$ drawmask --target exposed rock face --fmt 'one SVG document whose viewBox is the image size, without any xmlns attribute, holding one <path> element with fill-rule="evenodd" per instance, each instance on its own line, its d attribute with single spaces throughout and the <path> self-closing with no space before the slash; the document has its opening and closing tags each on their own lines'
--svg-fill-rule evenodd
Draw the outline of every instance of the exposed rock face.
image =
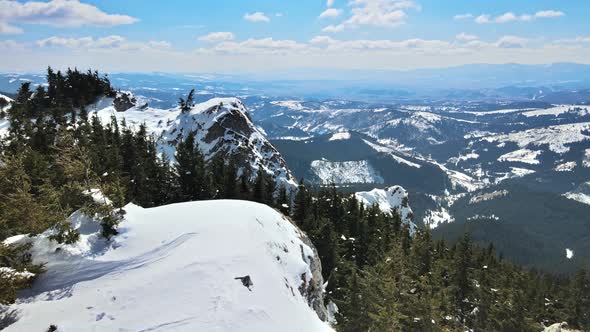
<svg viewBox="0 0 590 332">
<path fill-rule="evenodd" d="M 309 264 L 312 274 L 311 282 L 303 282 L 299 290 L 302 295 L 307 299 L 309 305 L 317 314 L 320 319 L 327 322 L 329 317 L 327 308 L 324 302 L 324 282 L 322 272 L 321 262 L 317 250 L 309 238 L 304 232 L 299 230 L 300 234 L 300 238 L 304 244 L 311 248 L 313 252 L 313 256 L 306 256 L 302 247 L 301 250 L 302 258 Z M 292 221 L 288 220 L 294 225 L 296 224 Z M 306 280 L 303 276 L 302 280 Z"/>
<path fill-rule="evenodd" d="M 124 92 L 119 92 L 121 93 L 118 93 L 113 102 L 114 109 L 118 112 L 124 112 L 135 106 L 136 106 L 137 101 L 135 97 L 130 93 Z"/>
<path fill-rule="evenodd" d="M 206 159 L 210 160 L 220 153 L 226 161 L 233 156 L 238 164 L 240 174 L 246 174 L 252 181 L 259 170 L 265 172 L 274 178 L 278 185 L 282 184 L 288 188 L 296 188 L 296 182 L 287 166 L 286 162 L 278 151 L 255 126 L 251 121 L 245 107 L 238 98 L 215 98 L 204 103 L 196 105 L 186 112 L 180 112 L 174 122 L 162 133 L 161 138 L 167 145 L 173 145 L 186 138 L 191 131 L 195 132 L 197 141 Z"/>
</svg>

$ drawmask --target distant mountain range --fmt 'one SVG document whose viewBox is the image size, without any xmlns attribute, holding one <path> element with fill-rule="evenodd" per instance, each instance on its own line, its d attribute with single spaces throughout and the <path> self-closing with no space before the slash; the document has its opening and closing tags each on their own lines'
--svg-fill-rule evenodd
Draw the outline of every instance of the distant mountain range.
<svg viewBox="0 0 590 332">
<path fill-rule="evenodd" d="M 590 100 L 590 65 L 570 63 L 558 63 L 543 65 L 499 64 L 474 64 L 455 67 L 396 71 L 330 70 L 315 69 L 292 72 L 274 72 L 272 74 L 226 75 L 203 73 L 191 74 L 147 73 L 111 73 L 110 76 L 115 86 L 125 89 L 132 89 L 154 95 L 155 101 L 162 100 L 164 90 L 168 94 L 196 87 L 204 94 L 219 96 L 262 96 L 323 99 L 343 99 L 375 102 L 457 100 L 541 100 L 554 103 L 576 103 Z M 0 90 L 8 93 L 15 92 L 23 81 L 31 81 L 38 84 L 44 83 L 44 73 L 22 74 L 0 73 Z"/>
</svg>

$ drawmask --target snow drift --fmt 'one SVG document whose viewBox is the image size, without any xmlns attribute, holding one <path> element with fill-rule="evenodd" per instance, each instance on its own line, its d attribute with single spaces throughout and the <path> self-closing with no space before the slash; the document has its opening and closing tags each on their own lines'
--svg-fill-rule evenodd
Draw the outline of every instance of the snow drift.
<svg viewBox="0 0 590 332">
<path fill-rule="evenodd" d="M 120 234 L 108 241 L 99 236 L 99 224 L 77 212 L 70 218 L 81 234 L 80 241 L 74 245 L 59 245 L 48 240 L 51 230 L 33 238 L 18 236 L 6 240 L 12 243 L 32 242 L 34 262 L 46 262 L 47 272 L 6 312 L 12 312 L 17 320 L 5 331 L 46 331 L 52 323 L 61 331 L 250 331 L 332 331 L 318 316 L 326 316 L 323 304 L 321 268 L 318 256 L 306 236 L 285 217 L 269 207 L 252 202 L 220 200 L 183 203 L 147 209 L 131 204 L 124 207 L 127 213 L 119 228 Z M 252 283 L 246 287 L 239 278 L 247 276 Z"/>
</svg>

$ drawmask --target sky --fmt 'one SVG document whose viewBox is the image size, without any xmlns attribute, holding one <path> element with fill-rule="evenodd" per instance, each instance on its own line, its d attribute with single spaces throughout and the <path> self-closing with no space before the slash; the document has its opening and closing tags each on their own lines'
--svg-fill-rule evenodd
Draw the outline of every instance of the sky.
<svg viewBox="0 0 590 332">
<path fill-rule="evenodd" d="M 0 0 L 0 70 L 10 72 L 39 71 L 48 66 L 90 68 L 112 72 L 181 72 L 238 73 L 281 72 L 312 70 L 390 70 L 445 67 L 476 63 L 508 63 L 541 64 L 561 62 L 590 63 L 590 0 L 557 1 L 553 0 L 254 0 L 217 0 L 213 1 L 173 0 L 79 0 L 24 1 Z"/>
</svg>

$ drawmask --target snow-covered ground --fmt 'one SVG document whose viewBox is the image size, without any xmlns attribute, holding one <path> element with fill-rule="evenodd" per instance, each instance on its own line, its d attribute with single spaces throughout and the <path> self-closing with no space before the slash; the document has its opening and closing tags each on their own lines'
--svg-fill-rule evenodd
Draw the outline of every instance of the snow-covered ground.
<svg viewBox="0 0 590 332">
<path fill-rule="evenodd" d="M 455 221 L 455 218 L 450 214 L 449 210 L 442 206 L 437 210 L 427 210 L 423 219 L 423 223 L 432 229 L 436 228 L 442 224 L 447 223 L 451 223 Z"/>
<path fill-rule="evenodd" d="M 355 161 L 334 162 L 325 160 L 316 160 L 311 162 L 311 170 L 318 178 L 322 184 L 327 184 L 331 183 L 340 184 L 367 183 L 375 183 L 380 184 L 385 181 L 370 164 L 367 160 Z"/>
<path fill-rule="evenodd" d="M 590 149 L 586 149 L 584 152 L 584 156 L 582 162 L 582 166 L 585 167 L 590 167 Z"/>
<path fill-rule="evenodd" d="M 498 158 L 498 161 L 503 162 L 518 162 L 536 165 L 540 163 L 537 159 L 542 153 L 542 151 L 535 151 L 527 149 L 520 149 L 503 155 Z"/>
<path fill-rule="evenodd" d="M 321 277 L 313 273 L 313 265 L 320 263 L 313 249 L 307 245 L 303 234 L 282 215 L 269 207 L 251 202 L 218 200 L 185 203 L 146 209 L 131 204 L 125 207 L 127 213 L 120 227 L 120 233 L 109 242 L 98 236 L 99 224 L 77 213 L 71 219 L 83 235 L 77 244 L 60 246 L 48 240 L 49 231 L 32 239 L 22 236 L 9 239 L 11 243 L 32 241 L 34 262 L 47 262 L 47 272 L 36 281 L 32 290 L 8 309 L 15 310 L 18 320 L 5 331 L 46 331 L 51 324 L 55 324 L 60 332 L 81 331 L 249 331 L 331 331 L 330 327 L 319 319 L 303 294 L 314 287 L 321 290 Z M 252 284 L 249 290 L 236 277 L 250 276 Z"/>
<path fill-rule="evenodd" d="M 401 152 L 395 148 L 389 146 L 376 144 L 371 142 L 367 140 L 362 140 L 373 149 L 378 152 L 385 153 L 389 154 L 396 162 L 400 164 L 404 164 L 411 167 L 417 168 L 421 168 L 422 166 L 416 163 L 410 161 L 395 154 L 396 153 L 400 153 L 401 155 Z"/>
<path fill-rule="evenodd" d="M 590 205 L 590 195 L 584 193 L 578 192 L 571 192 L 564 194 L 565 197 L 585 204 Z"/>
<path fill-rule="evenodd" d="M 413 222 L 413 212 L 409 204 L 408 193 L 402 186 L 394 186 L 384 189 L 376 189 L 366 192 L 360 192 L 354 193 L 357 199 L 366 206 L 378 205 L 381 211 L 388 213 L 394 210 L 398 211 L 403 222 L 409 225 L 412 232 L 413 232 L 416 226 Z"/>
<path fill-rule="evenodd" d="M 588 114 L 589 106 L 585 105 L 558 105 L 545 109 L 539 109 L 522 113 L 525 117 L 534 117 L 546 115 L 551 115 L 556 117 L 562 114 L 576 111 L 580 115 L 584 115 Z"/>
<path fill-rule="evenodd" d="M 577 166 L 577 162 L 573 161 L 569 162 L 566 162 L 558 165 L 553 169 L 556 171 L 560 172 L 571 171 Z"/>
<path fill-rule="evenodd" d="M 348 132 L 339 132 L 334 134 L 330 137 L 329 141 L 346 140 L 350 139 L 351 138 L 351 134 Z"/>
<path fill-rule="evenodd" d="M 496 142 L 500 143 L 513 142 L 517 144 L 521 149 L 529 146 L 539 146 L 547 144 L 550 150 L 559 154 L 567 152 L 571 149 L 566 145 L 573 143 L 590 140 L 590 136 L 586 133 L 590 128 L 590 122 L 582 122 L 580 123 L 574 123 L 550 126 L 541 128 L 536 128 L 512 133 L 489 136 L 481 139 L 490 142 Z"/>
<path fill-rule="evenodd" d="M 475 191 L 483 187 L 485 185 L 481 181 L 477 180 L 470 176 L 464 173 L 457 171 L 449 169 L 445 166 L 439 163 L 433 162 L 436 165 L 443 171 L 446 173 L 449 178 L 454 189 L 460 188 L 465 189 L 469 192 Z"/>
</svg>

